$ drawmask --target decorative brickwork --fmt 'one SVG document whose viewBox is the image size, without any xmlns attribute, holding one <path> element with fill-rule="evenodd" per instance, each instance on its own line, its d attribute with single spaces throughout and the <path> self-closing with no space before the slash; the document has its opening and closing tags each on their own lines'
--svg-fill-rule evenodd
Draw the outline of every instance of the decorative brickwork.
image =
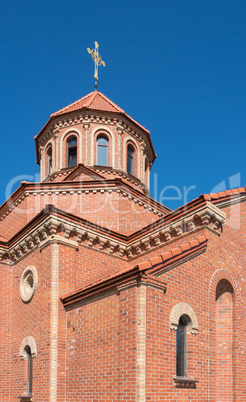
<svg viewBox="0 0 246 402">
<path fill-rule="evenodd" d="M 182 315 L 185 315 L 189 317 L 191 321 L 190 322 L 187 326 L 187 333 L 195 334 L 196 335 L 198 331 L 198 321 L 195 313 L 192 307 L 188 304 L 184 302 L 183 302 L 174 306 L 171 311 L 169 319 L 169 326 L 171 330 L 175 330 L 176 331 L 179 324 L 179 320 Z"/>
<path fill-rule="evenodd" d="M 38 276 L 37 271 L 35 267 L 29 266 L 24 271 L 21 278 L 20 283 L 20 291 L 21 297 L 24 302 L 30 302 L 33 297 L 35 293 L 38 283 Z"/>
<path fill-rule="evenodd" d="M 25 347 L 28 346 L 30 347 L 32 356 L 35 357 L 37 357 L 37 349 L 35 341 L 33 337 L 32 336 L 28 336 L 24 338 L 21 344 L 19 352 L 19 356 L 24 359 L 26 358 L 26 354 Z"/>
</svg>

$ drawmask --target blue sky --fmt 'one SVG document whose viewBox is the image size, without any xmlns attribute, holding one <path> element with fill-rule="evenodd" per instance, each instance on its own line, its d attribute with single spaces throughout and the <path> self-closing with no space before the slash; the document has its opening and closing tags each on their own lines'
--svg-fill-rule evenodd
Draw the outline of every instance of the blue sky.
<svg viewBox="0 0 246 402">
<path fill-rule="evenodd" d="M 204 193 L 246 185 L 245 163 L 246 105 L 246 1 L 204 0 L 117 1 L 39 0 L 12 1 L 1 0 L 0 29 L 1 56 L 0 65 L 0 80 L 1 98 L 0 119 L 1 151 L 0 204 L 4 201 L 7 193 L 17 186 L 18 176 L 32 182 L 39 172 L 33 138 L 47 121 L 50 114 L 85 95 L 93 90 L 93 63 L 86 50 L 87 46 L 93 49 L 95 40 L 99 42 L 101 55 L 107 66 L 99 70 L 99 90 L 121 107 L 131 116 L 151 131 L 152 139 L 158 157 L 152 169 L 152 195 L 173 209 L 185 202 Z"/>
</svg>

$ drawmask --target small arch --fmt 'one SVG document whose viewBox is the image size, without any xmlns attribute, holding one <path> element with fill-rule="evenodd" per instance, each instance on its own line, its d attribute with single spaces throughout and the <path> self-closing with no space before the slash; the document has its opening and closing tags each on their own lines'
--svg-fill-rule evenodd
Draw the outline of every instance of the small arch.
<svg viewBox="0 0 246 402">
<path fill-rule="evenodd" d="M 100 166 L 108 166 L 109 148 L 109 141 L 108 137 L 104 134 L 101 134 L 101 133 L 97 136 L 96 141 L 97 155 L 96 164 Z"/>
<path fill-rule="evenodd" d="M 218 283 L 216 288 L 216 292 L 215 297 L 216 297 L 216 301 L 225 293 L 232 293 L 230 294 L 234 295 L 234 290 L 230 282 L 226 279 L 221 279 Z"/>
<path fill-rule="evenodd" d="M 27 351 L 26 347 L 28 346 L 30 349 L 30 350 L 32 357 L 37 357 L 37 349 L 35 341 L 33 337 L 29 336 L 28 336 L 24 338 L 21 344 L 19 352 L 19 356 L 23 359 L 26 359 L 27 357 Z"/>
<path fill-rule="evenodd" d="M 75 135 L 71 135 L 67 140 L 67 167 L 73 167 L 77 166 L 77 138 Z"/>
<path fill-rule="evenodd" d="M 238 304 L 242 305 L 241 304 L 243 303 L 241 293 L 242 293 L 241 289 L 240 278 L 235 278 L 235 277 L 230 271 L 223 269 L 217 269 L 213 274 L 210 280 L 209 287 L 209 298 L 212 300 L 216 300 L 216 292 L 218 283 L 222 280 L 226 280 L 230 283 L 232 287 L 234 292 L 233 294 Z"/>
<path fill-rule="evenodd" d="M 169 326 L 171 330 L 173 330 L 177 331 L 177 330 L 179 323 L 179 322 L 181 315 L 187 324 L 187 334 L 191 334 L 196 335 L 198 332 L 198 327 L 199 329 L 197 317 L 194 310 L 193 309 L 190 305 L 184 302 L 177 304 L 172 308 L 169 318 Z"/>
</svg>

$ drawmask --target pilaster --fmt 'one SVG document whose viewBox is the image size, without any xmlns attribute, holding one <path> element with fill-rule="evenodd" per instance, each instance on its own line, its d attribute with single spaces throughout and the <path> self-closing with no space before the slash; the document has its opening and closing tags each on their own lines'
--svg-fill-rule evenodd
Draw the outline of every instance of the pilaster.
<svg viewBox="0 0 246 402">
<path fill-rule="evenodd" d="M 50 364 L 50 402 L 57 402 L 57 377 L 58 355 L 58 301 L 59 279 L 59 244 L 56 242 L 52 244 L 52 251 L 51 274 L 51 341 Z"/>
</svg>

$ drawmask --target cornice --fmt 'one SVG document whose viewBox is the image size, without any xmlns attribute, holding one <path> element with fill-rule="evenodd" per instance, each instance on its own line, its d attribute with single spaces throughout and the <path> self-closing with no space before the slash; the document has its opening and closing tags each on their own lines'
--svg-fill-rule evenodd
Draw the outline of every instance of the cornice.
<svg viewBox="0 0 246 402">
<path fill-rule="evenodd" d="M 71 112 L 66 115 L 62 115 L 51 118 L 40 132 L 35 138 L 37 145 L 37 152 L 39 147 L 43 147 L 57 131 L 65 128 L 72 127 L 82 124 L 87 126 L 89 124 L 105 124 L 109 126 L 115 127 L 121 131 L 124 131 L 140 142 L 153 165 L 156 156 L 150 136 L 149 132 L 142 129 L 127 119 L 127 117 L 122 116 L 118 113 L 98 111 L 74 111 L 76 112 Z"/>
<path fill-rule="evenodd" d="M 189 236 L 204 228 L 209 230 L 218 235 L 220 234 L 222 225 L 225 221 L 225 213 L 207 201 L 206 203 L 191 214 L 187 214 L 185 218 L 180 219 L 176 216 L 176 221 L 168 222 L 163 222 L 163 225 L 157 229 L 153 229 L 149 235 L 144 234 L 136 240 L 129 241 L 129 237 L 121 235 L 116 232 L 109 231 L 104 228 L 93 224 L 81 218 L 75 217 L 50 206 L 50 215 L 45 214 L 41 221 L 41 212 L 35 226 L 35 221 L 26 226 L 25 231 L 20 235 L 16 235 L 9 243 L 8 249 L 4 248 L 0 246 L 0 261 L 6 261 L 7 258 L 13 263 L 18 261 L 26 256 L 37 248 L 43 247 L 47 245 L 51 242 L 59 242 L 75 248 L 81 246 L 125 260 L 133 260 L 141 256 L 178 240 L 183 236 Z"/>
<path fill-rule="evenodd" d="M 170 242 L 172 242 L 181 238 L 185 235 L 190 235 L 196 232 L 202 228 L 206 228 L 217 235 L 220 235 L 223 223 L 225 222 L 226 216 L 224 212 L 208 201 L 201 206 L 190 212 L 188 210 L 184 216 L 177 216 L 172 217 L 172 213 L 162 219 L 162 222 L 157 222 L 156 225 L 149 226 L 148 231 L 150 233 L 140 233 L 137 239 L 133 237 L 129 242 L 128 240 L 127 252 L 128 258 L 134 259 L 139 257 L 140 255 L 145 254 L 151 250 L 159 248 Z"/>
<path fill-rule="evenodd" d="M 85 224 L 83 225 L 77 222 L 72 222 L 63 217 L 56 216 L 52 214 L 43 219 L 43 221 L 25 233 L 10 245 L 8 249 L 0 247 L 0 261 L 12 263 L 17 263 L 38 248 L 43 249 L 52 243 L 59 243 L 77 249 L 82 246 L 121 258 L 126 259 L 125 250 L 126 250 L 126 246 L 125 242 L 114 238 L 106 233 L 108 232 L 102 233 L 96 228 L 90 228 Z M 60 229 L 58 233 L 58 228 Z"/>
</svg>

